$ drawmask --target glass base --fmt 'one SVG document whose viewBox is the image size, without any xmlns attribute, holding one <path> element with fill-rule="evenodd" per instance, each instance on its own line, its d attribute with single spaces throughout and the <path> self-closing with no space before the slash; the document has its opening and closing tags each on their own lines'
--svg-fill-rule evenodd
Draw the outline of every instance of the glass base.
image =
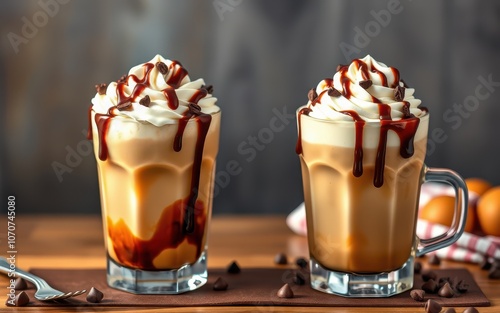
<svg viewBox="0 0 500 313">
<path fill-rule="evenodd" d="M 391 272 L 375 274 L 357 274 L 333 271 L 323 268 L 312 256 L 310 261 L 311 271 L 311 287 L 319 291 L 331 294 L 334 294 L 346 297 L 387 297 L 401 293 L 410 289 L 413 287 L 414 263 L 414 257 L 412 255 L 401 268 Z"/>
<path fill-rule="evenodd" d="M 207 281 L 207 267 L 206 252 L 205 250 L 194 264 L 187 264 L 176 270 L 154 271 L 147 271 L 128 268 L 115 263 L 108 255 L 107 260 L 107 281 L 108 285 L 114 288 L 136 294 L 178 294 L 194 290 L 204 285 Z"/>
</svg>

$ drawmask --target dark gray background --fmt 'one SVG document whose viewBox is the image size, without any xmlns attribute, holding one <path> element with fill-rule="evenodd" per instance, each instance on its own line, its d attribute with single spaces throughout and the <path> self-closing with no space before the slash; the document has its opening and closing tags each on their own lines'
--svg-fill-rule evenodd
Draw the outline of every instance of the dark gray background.
<svg viewBox="0 0 500 313">
<path fill-rule="evenodd" d="M 270 133 L 270 123 L 278 112 L 292 113 L 307 101 L 307 91 L 322 79 L 333 75 L 336 65 L 370 54 L 377 60 L 400 69 L 403 79 L 416 90 L 416 95 L 431 112 L 431 131 L 441 132 L 446 137 L 435 136 L 427 158 L 428 165 L 453 168 L 465 177 L 478 176 L 500 185 L 500 140 L 500 90 L 499 86 L 481 87 L 480 77 L 500 83 L 500 1 L 287 1 L 283 0 L 149 1 L 72 1 L 54 6 L 55 0 L 19 1 L 0 1 L 1 48 L 0 79 L 1 118 L 0 167 L 1 200 L 16 195 L 18 213 L 100 213 L 95 160 L 83 133 L 87 127 L 87 109 L 95 91 L 94 84 L 116 80 L 131 67 L 149 60 L 156 54 L 181 61 L 193 78 L 203 77 L 209 85 L 213 83 L 223 115 L 218 166 L 220 188 L 214 201 L 214 213 L 288 213 L 303 200 L 298 158 L 295 153 L 296 127 L 294 119 L 284 118 L 284 126 Z M 23 35 L 25 21 L 39 18 L 37 32 L 13 49 L 12 34 Z M 229 178 L 221 172 L 231 161 L 239 163 L 242 172 Z M 54 161 L 65 165 L 72 170 L 57 177 L 53 168 Z M 252 148 L 249 136 L 259 138 L 259 132 L 266 142 Z M 80 151 L 80 156 L 67 159 L 68 151 Z M 50 16 L 44 12 L 40 3 L 49 4 Z M 466 102 L 461 112 L 452 111 Z M 482 92 L 477 99 L 476 88 Z"/>
</svg>

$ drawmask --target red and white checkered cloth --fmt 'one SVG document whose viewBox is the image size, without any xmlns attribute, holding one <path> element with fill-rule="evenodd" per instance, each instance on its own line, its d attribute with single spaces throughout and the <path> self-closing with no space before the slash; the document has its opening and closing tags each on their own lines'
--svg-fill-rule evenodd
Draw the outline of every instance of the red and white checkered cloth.
<svg viewBox="0 0 500 313">
<path fill-rule="evenodd" d="M 480 236 L 472 233 L 464 232 L 462 236 L 452 245 L 433 252 L 442 259 L 447 259 L 475 263 L 480 263 L 486 258 L 500 260 L 500 237 L 488 236 Z M 303 202 L 287 216 L 286 222 L 291 230 L 300 235 L 307 235 L 305 208 Z M 441 195 L 453 195 L 454 193 L 452 188 L 445 185 L 432 183 L 427 183 L 422 185 L 420 199 L 420 207 L 423 207 L 431 198 Z M 417 225 L 417 235 L 421 238 L 429 238 L 437 236 L 446 232 L 447 227 L 439 224 L 433 224 L 419 218 Z M 469 201 L 473 203 L 477 201 L 478 196 L 471 192 L 469 195 Z"/>
</svg>

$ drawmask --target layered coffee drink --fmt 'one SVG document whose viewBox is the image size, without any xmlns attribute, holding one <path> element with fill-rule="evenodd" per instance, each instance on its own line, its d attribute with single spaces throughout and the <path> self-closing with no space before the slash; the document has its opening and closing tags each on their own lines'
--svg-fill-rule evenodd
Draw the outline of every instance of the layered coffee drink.
<svg viewBox="0 0 500 313">
<path fill-rule="evenodd" d="M 212 197 L 216 158 L 219 144 L 220 110 L 212 93 L 212 87 L 206 85 L 202 79 L 191 81 L 187 72 L 179 62 L 169 60 L 157 55 L 150 61 L 132 68 L 128 74 L 115 82 L 96 86 L 97 91 L 89 111 L 89 139 L 93 139 L 97 163 L 106 248 L 108 256 L 108 283 L 113 286 L 137 293 L 176 293 L 197 288 L 206 281 L 206 259 L 207 235 L 212 206 Z M 121 275 L 110 274 L 109 265 L 118 270 Z M 142 279 L 138 276 L 151 271 L 152 277 Z M 133 278 L 129 281 L 116 281 L 120 276 Z M 192 283 L 189 273 L 197 274 Z M 174 280 L 187 274 L 180 283 Z M 161 272 L 167 273 L 162 283 Z M 140 290 L 134 287 L 143 284 Z"/>
<path fill-rule="evenodd" d="M 399 268 L 408 260 L 414 247 L 418 200 L 425 154 L 428 123 L 427 109 L 419 107 L 421 101 L 413 97 L 414 89 L 408 87 L 400 78 L 398 70 L 378 62 L 368 56 L 362 59 L 353 60 L 351 64 L 339 67 L 333 79 L 325 79 L 309 92 L 309 103 L 298 110 L 299 139 L 297 145 L 297 152 L 300 156 L 308 227 L 308 239 L 311 258 L 327 269 L 343 272 L 360 273 L 373 273 L 388 272 Z"/>
</svg>

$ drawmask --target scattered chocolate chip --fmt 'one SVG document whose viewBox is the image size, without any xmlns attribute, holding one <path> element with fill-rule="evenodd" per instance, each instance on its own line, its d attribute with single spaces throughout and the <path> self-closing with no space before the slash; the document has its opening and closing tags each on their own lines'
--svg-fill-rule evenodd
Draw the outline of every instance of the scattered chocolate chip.
<svg viewBox="0 0 500 313">
<path fill-rule="evenodd" d="M 454 292 L 451 286 L 450 287 L 450 283 L 447 282 L 439 289 L 438 294 L 439 296 L 447 298 L 450 298 L 454 296 Z"/>
<path fill-rule="evenodd" d="M 21 292 L 17 294 L 13 300 L 9 297 L 6 302 L 5 304 L 8 306 L 14 306 L 18 307 L 25 306 L 30 302 L 29 296 L 23 291 L 21 291 Z"/>
<path fill-rule="evenodd" d="M 440 265 L 441 261 L 439 257 L 435 254 L 432 254 L 428 259 L 428 263 L 432 265 Z"/>
<path fill-rule="evenodd" d="M 416 274 L 420 274 L 420 273 L 422 269 L 422 264 L 419 262 L 415 262 L 414 265 L 414 273 Z"/>
<path fill-rule="evenodd" d="M 488 278 L 493 279 L 500 279 L 500 267 L 498 266 L 492 266 L 489 271 L 488 274 Z"/>
<path fill-rule="evenodd" d="M 214 282 L 213 286 L 213 290 L 218 291 L 222 291 L 227 290 L 228 286 L 228 284 L 223 278 L 219 277 L 218 277 L 216 281 Z"/>
<path fill-rule="evenodd" d="M 19 277 L 15 279 L 14 289 L 17 290 L 24 290 L 28 287 L 26 282 L 23 278 Z"/>
<path fill-rule="evenodd" d="M 117 109 L 121 111 L 128 110 L 132 108 L 132 103 L 129 101 L 128 101 L 121 103 L 117 104 Z"/>
<path fill-rule="evenodd" d="M 409 88 L 409 87 L 403 79 L 399 79 L 401 80 L 399 81 L 403 83 L 403 87 L 405 88 Z"/>
<path fill-rule="evenodd" d="M 315 100 L 318 96 L 315 90 L 313 89 L 311 89 L 308 93 L 308 98 L 310 102 L 311 100 L 311 102 Z"/>
<path fill-rule="evenodd" d="M 295 274 L 293 278 L 293 282 L 298 285 L 304 285 L 306 280 L 305 279 L 305 278 L 301 273 L 297 272 L 295 272 Z"/>
<path fill-rule="evenodd" d="M 188 104 L 188 108 L 190 112 L 196 115 L 202 114 L 201 113 L 201 108 L 198 104 L 191 102 Z"/>
<path fill-rule="evenodd" d="M 283 298 L 293 298 L 294 296 L 294 294 L 288 283 L 286 283 L 278 290 L 277 295 L 278 297 Z"/>
<path fill-rule="evenodd" d="M 421 289 L 414 289 L 410 291 L 410 296 L 413 300 L 422 302 L 425 301 L 425 291 Z"/>
<path fill-rule="evenodd" d="M 456 310 L 453 308 L 448 308 L 442 313 L 456 313 Z"/>
<path fill-rule="evenodd" d="M 274 262 L 275 264 L 284 265 L 288 264 L 288 262 L 287 255 L 283 253 L 277 253 L 274 258 Z"/>
<path fill-rule="evenodd" d="M 404 99 L 405 93 L 405 88 L 398 85 L 395 89 L 394 92 L 394 97 L 396 101 L 402 101 Z"/>
<path fill-rule="evenodd" d="M 463 293 L 467 292 L 469 288 L 469 284 L 467 283 L 462 280 L 460 280 L 455 286 L 455 288 L 458 292 Z"/>
<path fill-rule="evenodd" d="M 479 311 L 474 307 L 470 307 L 466 308 L 463 312 L 464 313 L 479 313 Z"/>
<path fill-rule="evenodd" d="M 484 258 L 482 262 L 480 264 L 480 268 L 483 270 L 487 270 L 491 269 L 492 265 L 492 263 L 488 258 Z"/>
<path fill-rule="evenodd" d="M 438 289 L 438 285 L 437 284 L 433 279 L 430 279 L 424 283 L 421 287 L 421 289 L 428 293 L 432 293 L 430 294 L 436 293 Z"/>
<path fill-rule="evenodd" d="M 332 87 L 330 87 L 327 92 L 329 96 L 334 97 L 339 97 L 343 94 L 341 92 L 336 89 Z"/>
<path fill-rule="evenodd" d="M 127 80 L 128 75 L 122 75 L 117 82 L 120 83 L 125 83 Z"/>
<path fill-rule="evenodd" d="M 435 300 L 429 299 L 425 304 L 424 308 L 427 313 L 437 313 L 441 312 L 442 308 L 442 306 L 437 302 Z"/>
<path fill-rule="evenodd" d="M 338 66 L 337 64 L 336 71 L 337 72 L 338 72 L 344 68 L 345 67 L 347 67 L 347 65 L 345 65 L 339 64 Z"/>
<path fill-rule="evenodd" d="M 161 62 L 157 62 L 156 65 L 157 68 L 160 73 L 165 76 L 166 75 L 167 75 L 169 70 L 167 65 L 165 63 Z"/>
<path fill-rule="evenodd" d="M 422 279 L 425 281 L 427 281 L 431 279 L 435 280 L 437 279 L 437 275 L 434 271 L 427 269 L 423 269 L 421 272 Z"/>
<path fill-rule="evenodd" d="M 207 90 L 207 92 L 210 94 L 212 94 L 214 89 L 213 90 L 213 86 L 211 85 L 207 85 L 203 87 Z"/>
<path fill-rule="evenodd" d="M 236 261 L 234 261 L 228 266 L 227 271 L 227 272 L 232 274 L 236 274 L 241 272 L 241 270 Z"/>
<path fill-rule="evenodd" d="M 301 257 L 300 257 L 295 260 L 295 264 L 300 268 L 304 269 L 308 267 L 308 262 L 305 258 Z"/>
<path fill-rule="evenodd" d="M 87 302 L 94 303 L 100 303 L 102 300 L 104 296 L 104 294 L 96 288 L 92 287 L 88 293 L 86 297 Z"/>
<path fill-rule="evenodd" d="M 146 95 L 146 96 L 142 98 L 139 102 L 140 104 L 144 106 L 149 107 L 151 102 L 149 95 Z"/>
<path fill-rule="evenodd" d="M 359 82 L 359 84 L 362 88 L 367 89 L 374 83 L 372 81 L 368 79 L 369 80 L 364 80 Z"/>
<path fill-rule="evenodd" d="M 95 85 L 95 87 L 99 95 L 105 95 L 107 90 L 107 84 L 103 83 L 101 84 L 99 84 Z"/>
</svg>

